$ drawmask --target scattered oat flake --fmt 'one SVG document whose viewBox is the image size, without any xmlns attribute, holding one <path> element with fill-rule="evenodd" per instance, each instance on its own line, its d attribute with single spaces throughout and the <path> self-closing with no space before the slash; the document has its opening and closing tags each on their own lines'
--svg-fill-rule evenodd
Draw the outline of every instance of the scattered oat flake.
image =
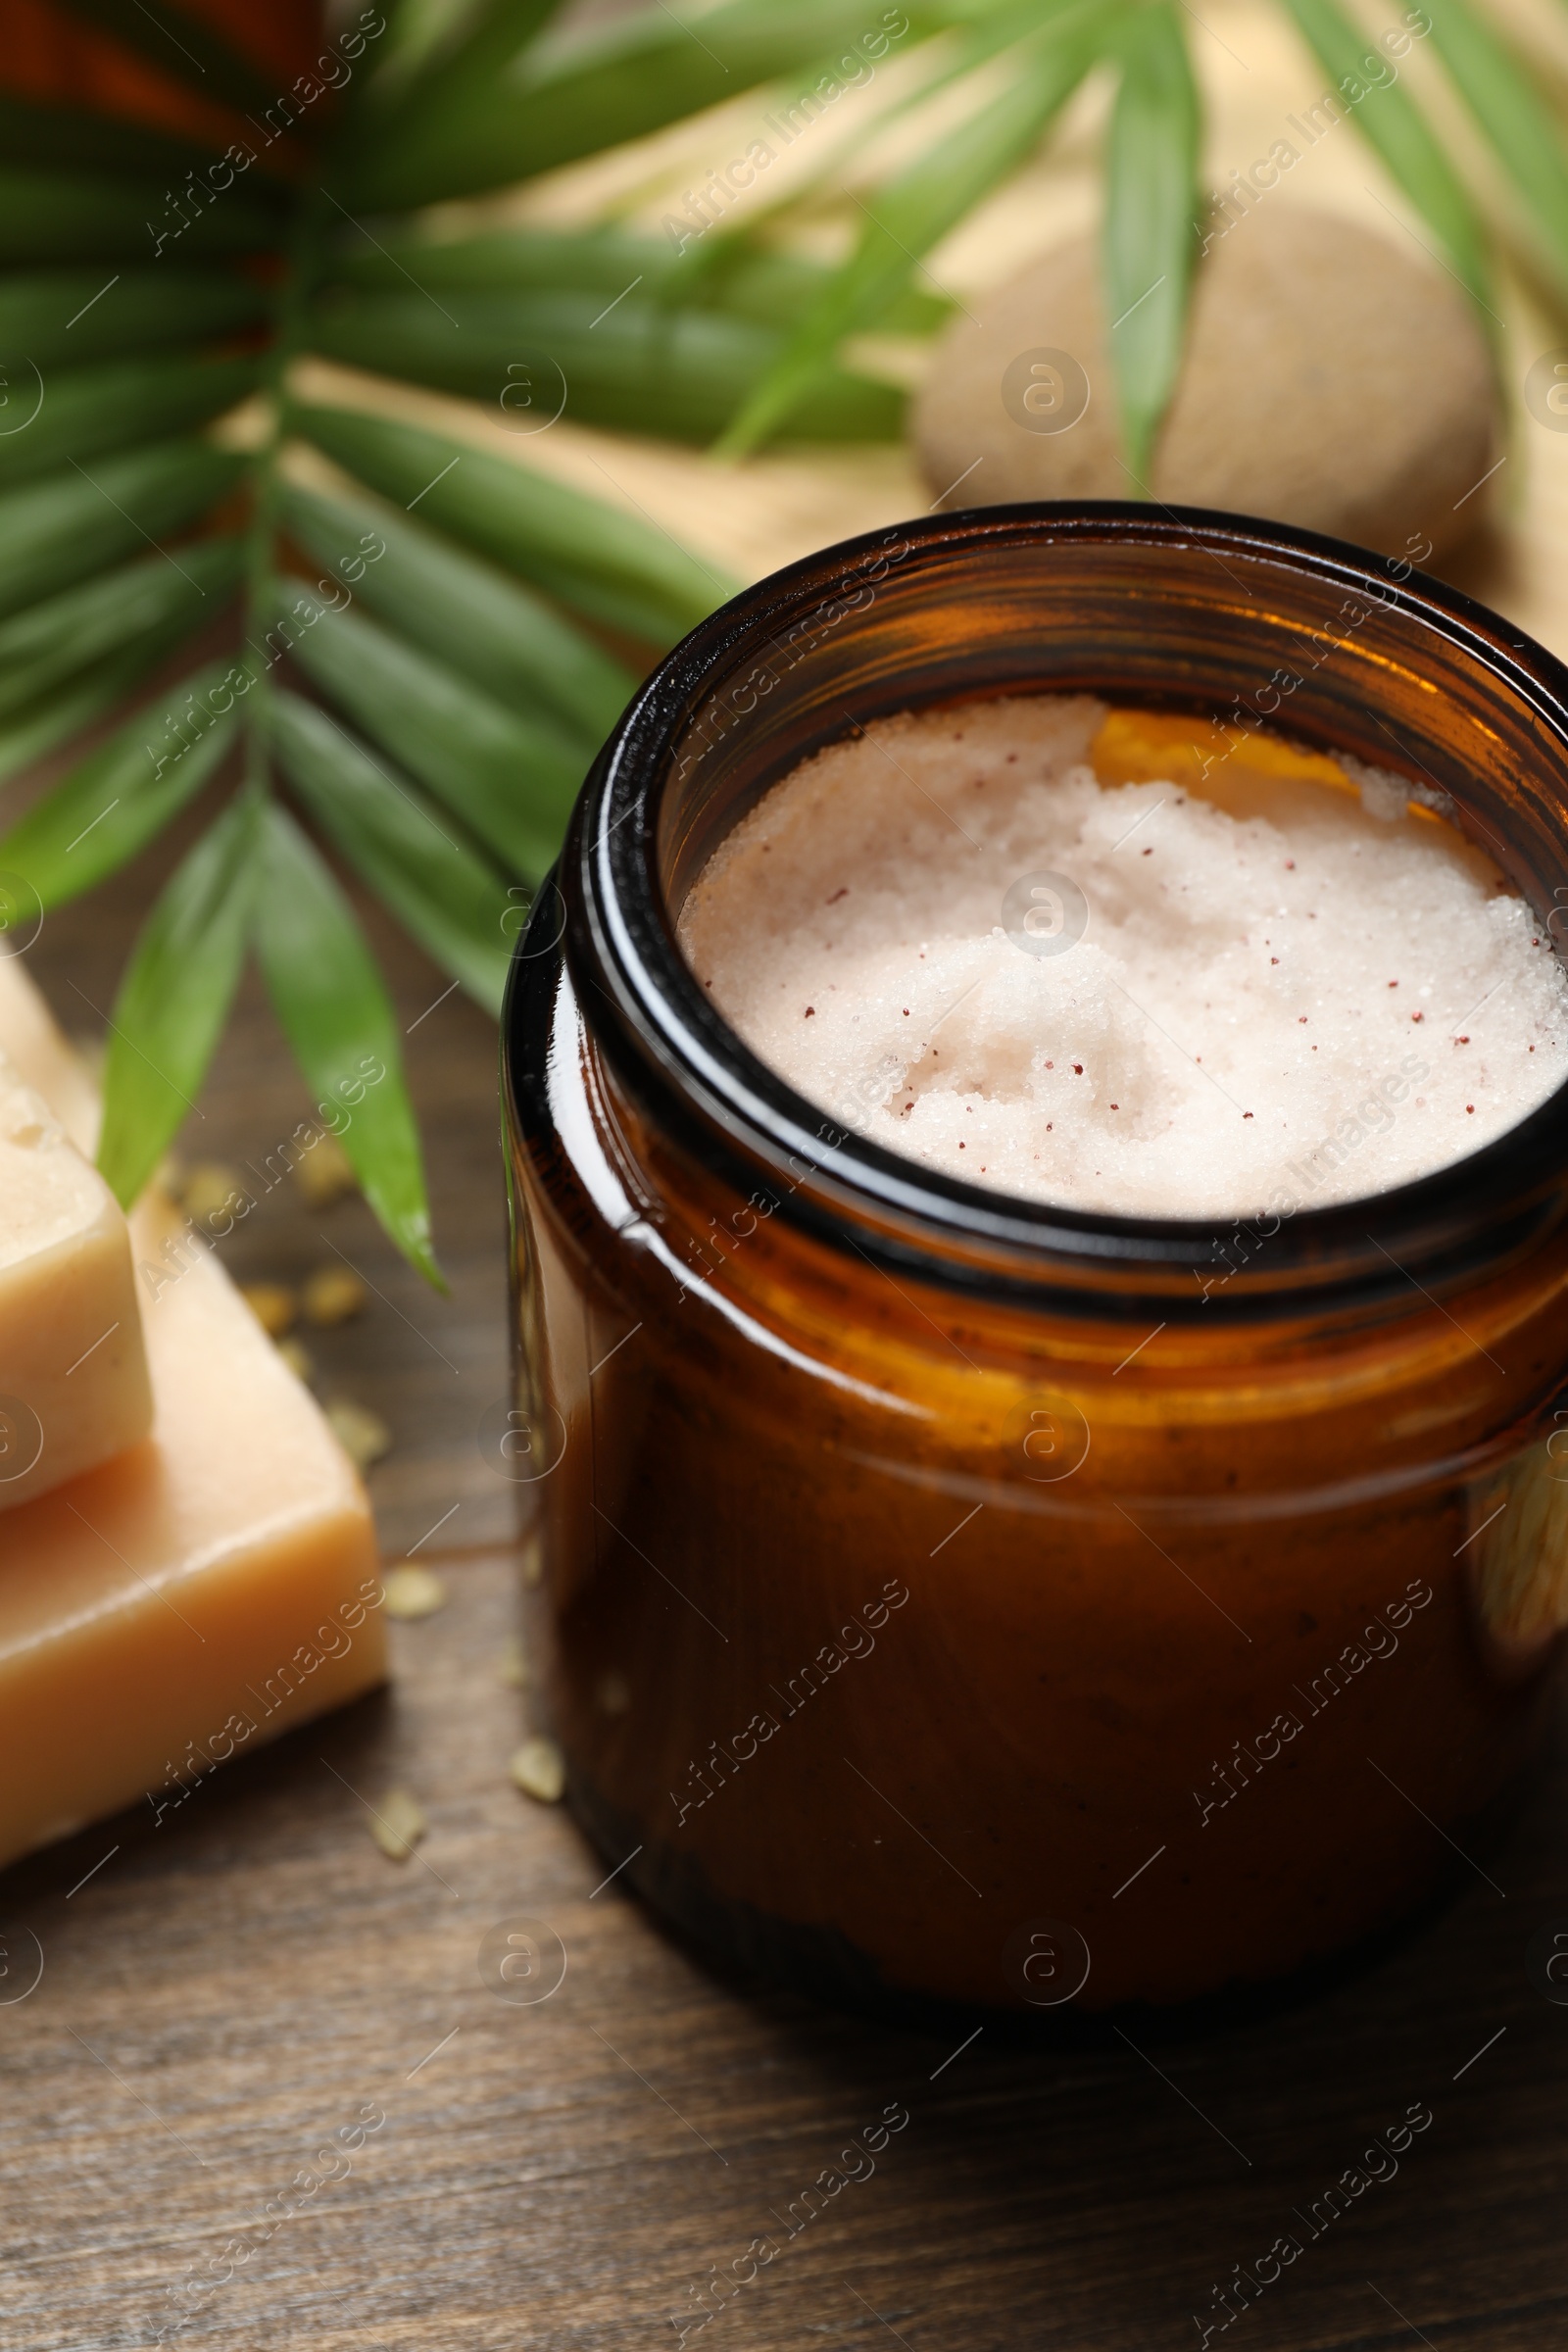
<svg viewBox="0 0 1568 2352">
<path fill-rule="evenodd" d="M 356 1468 L 363 1472 L 386 1455 L 392 1446 L 391 1433 L 384 1421 L 372 1411 L 345 1397 L 329 1402 L 325 1409 L 328 1422 Z"/>
<path fill-rule="evenodd" d="M 400 1565 L 386 1572 L 382 1579 L 385 1610 L 388 1616 L 404 1620 L 418 1620 L 433 1614 L 444 1605 L 448 1597 L 446 1585 L 439 1576 L 427 1568 L 416 1565 Z"/>
<path fill-rule="evenodd" d="M 406 1861 L 425 1835 L 428 1824 L 423 1809 L 411 1793 L 400 1788 L 385 1792 L 371 1813 L 369 1823 L 370 1835 L 382 1852 L 394 1862 Z"/>
<path fill-rule="evenodd" d="M 623 1714 L 630 1704 L 630 1690 L 625 1677 L 617 1671 L 612 1669 L 600 1678 L 596 1687 L 596 1700 L 602 1711 L 612 1716 Z"/>
<path fill-rule="evenodd" d="M 268 1336 L 275 1340 L 283 1339 L 296 1321 L 299 1309 L 298 1296 L 293 1289 L 283 1284 L 263 1281 L 241 1285 L 241 1296 Z"/>
<path fill-rule="evenodd" d="M 359 1189 L 358 1179 L 340 1142 L 329 1133 L 323 1133 L 315 1145 L 303 1152 L 295 1167 L 296 1179 L 309 1205 L 316 1208 L 325 1207 Z"/>
<path fill-rule="evenodd" d="M 504 1645 L 497 1671 L 498 1680 L 504 1687 L 520 1690 L 529 1686 L 529 1671 L 522 1642 L 514 1635 Z"/>
<path fill-rule="evenodd" d="M 525 1740 L 514 1753 L 509 1764 L 511 1778 L 519 1789 L 543 1803 L 557 1803 L 564 1794 L 565 1784 L 565 1764 L 564 1754 L 556 1741 L 548 1737 L 538 1736 Z"/>
<path fill-rule="evenodd" d="M 225 1163 L 201 1162 L 192 1169 L 183 1189 L 182 1203 L 192 1221 L 198 1225 L 206 1225 L 228 1209 L 236 1197 L 242 1200 L 248 1198 L 243 1181 L 238 1171 Z"/>
<path fill-rule="evenodd" d="M 521 1575 L 524 1587 L 537 1588 L 543 1581 L 543 1558 L 542 1545 L 538 1537 L 532 1537 L 524 1546 L 521 1557 Z"/>
<path fill-rule="evenodd" d="M 357 1316 L 368 1303 L 369 1293 L 362 1278 L 346 1266 L 326 1266 L 311 1276 L 305 1286 L 302 1298 L 303 1310 L 307 1320 L 318 1327 L 331 1327 Z"/>
<path fill-rule="evenodd" d="M 279 1357 L 298 1380 L 308 1385 L 314 1374 L 314 1361 L 306 1348 L 295 1338 L 289 1336 L 276 1344 L 276 1351 Z"/>
</svg>

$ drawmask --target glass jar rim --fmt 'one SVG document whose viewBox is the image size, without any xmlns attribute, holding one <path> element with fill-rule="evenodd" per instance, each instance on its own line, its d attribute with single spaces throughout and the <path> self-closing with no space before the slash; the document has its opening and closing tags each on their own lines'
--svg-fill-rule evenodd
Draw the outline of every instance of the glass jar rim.
<svg viewBox="0 0 1568 2352">
<path fill-rule="evenodd" d="M 1224 563 L 1261 564 L 1381 605 L 1474 665 L 1498 693 L 1515 697 L 1568 771 L 1568 665 L 1475 600 L 1404 563 L 1289 526 L 1200 509 L 1091 501 L 1019 504 L 933 515 L 833 545 L 766 577 L 715 612 L 667 654 L 642 685 L 589 774 L 559 864 L 516 950 L 505 1020 L 509 1068 L 515 1091 L 526 1084 L 521 1043 L 528 970 L 561 947 L 590 1026 L 628 1092 L 706 1167 L 741 1193 L 768 1187 L 785 1220 L 887 1269 L 974 1296 L 1131 1320 L 1152 1310 L 1181 1321 L 1314 1312 L 1479 1277 L 1552 1226 L 1568 1204 L 1568 1082 L 1503 1135 L 1447 1166 L 1381 1193 L 1277 1216 L 1257 1259 L 1204 1290 L 1224 1236 L 1269 1223 L 1269 1215 L 1157 1219 L 1079 1210 L 994 1191 L 889 1150 L 827 1114 L 759 1059 L 717 1010 L 682 955 L 660 868 L 660 820 L 679 739 L 716 681 L 785 636 L 794 620 L 897 562 L 899 582 L 962 552 L 1117 543 L 1150 553 L 1199 550 Z M 1568 880 L 1568 793 L 1560 800 L 1564 872 Z M 1020 679 L 1013 692 L 1072 690 Z"/>
</svg>

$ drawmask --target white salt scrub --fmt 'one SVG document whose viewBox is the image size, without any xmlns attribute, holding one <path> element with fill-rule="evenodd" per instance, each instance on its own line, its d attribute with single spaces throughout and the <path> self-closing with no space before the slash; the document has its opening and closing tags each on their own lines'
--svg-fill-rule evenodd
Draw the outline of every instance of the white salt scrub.
<svg viewBox="0 0 1568 2352">
<path fill-rule="evenodd" d="M 1170 1217 L 1226 1216 L 1365 1197 L 1451 1163 L 1516 1125 L 1568 1076 L 1568 980 L 1537 916 L 1452 826 L 1406 808 L 1407 783 L 1356 768 L 1361 793 L 1298 781 L 1244 790 L 1152 782 L 1102 787 L 1087 760 L 1105 708 L 1085 698 L 1046 696 L 973 704 L 884 720 L 804 763 L 766 794 L 710 860 L 683 909 L 679 935 L 692 967 L 753 1052 L 825 1112 L 887 1148 L 987 1188 L 1091 1211 Z"/>
</svg>

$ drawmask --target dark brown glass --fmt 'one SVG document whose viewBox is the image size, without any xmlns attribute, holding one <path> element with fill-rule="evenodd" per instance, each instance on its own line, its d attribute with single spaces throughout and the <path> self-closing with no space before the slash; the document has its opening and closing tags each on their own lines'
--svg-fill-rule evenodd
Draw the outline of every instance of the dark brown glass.
<svg viewBox="0 0 1568 2352">
<path fill-rule="evenodd" d="M 1549 1447 L 1568 1364 L 1568 1089 L 1464 1163 L 1364 1201 L 1240 1224 L 1092 1216 L 1000 1197 L 887 1152 L 799 1098 L 739 1043 L 684 965 L 673 931 L 685 892 L 727 828 L 802 758 L 876 715 L 941 701 L 1061 688 L 1258 727 L 1404 773 L 1495 859 L 1548 926 L 1568 895 L 1568 671 L 1498 618 L 1417 571 L 1313 536 L 1200 513 L 1093 504 L 946 515 L 833 549 L 760 584 L 697 630 L 649 679 L 596 767 L 514 968 L 505 1042 L 519 1345 L 515 1451 L 540 1512 L 531 1634 L 544 1723 L 564 1746 L 573 1809 L 621 1879 L 710 1950 L 826 1996 L 1031 2008 L 1178 2001 L 1295 1972 L 1399 1919 L 1479 1845 L 1530 1756 L 1568 1617 L 1568 1492 Z"/>
</svg>

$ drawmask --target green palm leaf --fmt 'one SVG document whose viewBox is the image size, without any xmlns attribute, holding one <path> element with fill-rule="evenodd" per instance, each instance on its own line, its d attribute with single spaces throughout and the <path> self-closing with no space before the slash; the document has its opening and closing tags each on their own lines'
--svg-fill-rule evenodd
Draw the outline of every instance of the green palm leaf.
<svg viewBox="0 0 1568 2352">
<path fill-rule="evenodd" d="M 30 883 L 44 908 L 65 904 L 108 878 L 151 841 L 211 776 L 235 738 L 238 722 L 234 710 L 215 716 L 209 699 L 225 674 L 226 664 L 214 664 L 180 683 L 178 709 L 187 715 L 177 731 L 169 725 L 164 705 L 152 706 L 159 714 L 139 713 L 83 760 L 0 841 L 0 861 Z"/>
<path fill-rule="evenodd" d="M 1568 288 L 1568 167 L 1561 131 L 1506 45 L 1463 0 L 1432 0 L 1426 11 L 1431 22 L 1433 41 L 1447 71 L 1524 200 L 1529 221 L 1560 285 Z"/>
<path fill-rule="evenodd" d="M 723 313 L 778 329 L 800 326 L 835 277 L 831 269 L 800 256 L 760 247 L 746 237 L 715 235 L 682 254 L 669 242 L 612 226 L 586 230 L 508 229 L 459 239 L 389 233 L 372 245 L 362 240 L 331 255 L 326 270 L 332 282 L 374 291 L 406 291 L 410 284 L 443 295 L 448 289 L 506 294 L 549 291 L 615 297 L 635 283 L 646 301 Z M 902 294 L 883 316 L 883 324 L 909 333 L 925 333 L 949 318 L 953 306 L 941 295 L 920 289 Z"/>
<path fill-rule="evenodd" d="M 1109 128 L 1103 263 L 1107 324 L 1130 471 L 1141 489 L 1147 479 L 1152 440 L 1179 372 L 1193 257 L 1200 109 L 1177 11 L 1171 0 L 1160 0 L 1128 20 L 1118 38 L 1122 72 Z"/>
<path fill-rule="evenodd" d="M 264 77 L 201 18 L 191 14 L 175 0 L 161 0 L 156 14 L 134 0 L 63 0 L 70 14 L 114 35 L 118 41 L 141 54 L 158 71 L 183 80 L 204 97 L 228 101 L 238 109 L 263 108 L 276 95 Z"/>
<path fill-rule="evenodd" d="M 273 700 L 273 737 L 282 767 L 320 829 L 433 957 L 485 1010 L 499 1015 L 510 954 L 510 921 L 517 906 L 498 871 L 457 839 L 409 781 L 374 757 L 322 710 L 285 690 Z"/>
<path fill-rule="evenodd" d="M 229 336 L 266 319 L 269 304 L 263 287 L 247 279 L 195 270 L 116 269 L 110 273 L 100 267 L 87 270 L 27 271 L 0 280 L 0 352 L 5 356 L 10 383 L 24 371 L 79 367 L 97 359 Z"/>
<path fill-rule="evenodd" d="M 363 556 L 352 577 L 360 605 L 517 710 L 544 710 L 580 741 L 586 758 L 612 728 L 636 685 L 633 674 L 558 616 L 545 600 L 387 506 L 368 500 L 326 497 L 287 482 L 281 491 L 281 514 L 291 534 L 318 562 L 331 568 Z"/>
<path fill-rule="evenodd" d="M 784 337 L 774 328 L 710 309 L 667 309 L 632 296 L 608 307 L 602 292 L 469 293 L 448 289 L 440 304 L 418 292 L 333 296 L 313 318 L 313 341 L 324 355 L 480 399 L 500 416 L 547 420 L 555 410 L 576 421 L 698 442 L 713 439 L 735 408 L 776 366 Z M 905 401 L 893 386 L 817 365 L 787 408 L 792 433 L 799 438 L 843 441 L 893 438 L 899 427 Z"/>
<path fill-rule="evenodd" d="M 202 144 L 81 108 L 0 94 L 0 149 L 10 161 L 59 170 L 77 168 L 97 172 L 154 176 L 166 185 L 177 184 L 188 172 L 203 170 L 213 158 Z M 285 189 L 275 183 L 259 182 L 251 194 L 271 200 L 281 223 L 287 201 Z"/>
<path fill-rule="evenodd" d="M 35 416 L 25 380 L 7 401 L 5 413 L 20 411 L 14 430 L 0 430 L 0 490 L 150 438 L 201 424 L 230 409 L 259 383 L 260 368 L 253 358 L 214 360 L 185 348 L 168 357 L 114 361 L 49 375 L 46 394 L 42 386 Z"/>
<path fill-rule="evenodd" d="M 1285 5 L 1335 82 L 1337 90 L 1361 93 L 1353 102 L 1353 120 L 1400 187 L 1437 232 L 1455 273 L 1484 310 L 1490 311 L 1490 271 L 1481 232 L 1460 180 L 1426 121 L 1404 90 L 1391 81 L 1370 83 L 1365 72 L 1368 61 L 1366 37 L 1331 0 L 1285 0 Z"/>
<path fill-rule="evenodd" d="M 868 29 L 865 0 L 725 0 L 703 14 L 698 34 L 667 9 L 650 6 L 568 44 L 517 45 L 504 72 L 491 65 L 460 83 L 439 87 L 439 70 L 431 76 L 432 104 L 423 104 L 424 78 L 414 81 L 390 136 L 373 107 L 363 111 L 345 152 L 346 202 L 395 211 L 514 181 L 648 133 L 793 70 L 807 89 L 815 84 L 804 72 Z M 917 7 L 887 12 L 928 32 L 941 29 L 963 11 Z"/>
<path fill-rule="evenodd" d="M 346 898 L 307 836 L 275 801 L 260 810 L 253 913 L 257 952 L 275 1010 L 325 1119 L 331 1122 L 376 1215 L 410 1260 L 438 1287 L 445 1287 L 430 1249 L 428 1210 L 417 1131 L 403 1073 L 400 1027 L 364 933 Z"/>
<path fill-rule="evenodd" d="M 284 582 L 270 646 L 282 633 L 295 662 L 386 755 L 397 758 L 513 875 L 534 880 L 549 868 L 586 766 L 581 746 L 547 722 L 509 710 L 468 680 L 377 622 L 348 610 L 334 611 L 300 582 Z"/>
<path fill-rule="evenodd" d="M 113 1009 L 105 1070 L 105 1109 L 98 1162 L 116 1195 L 126 1206 L 137 1197 L 195 1102 L 227 1015 L 242 967 L 253 885 L 257 806 L 248 799 L 232 805 L 183 860 L 155 906 L 136 943 Z"/>
<path fill-rule="evenodd" d="M 468 28 L 430 42 L 413 104 L 407 99 L 408 75 L 393 80 L 388 99 L 382 84 L 372 91 L 372 121 L 379 138 L 417 137 L 421 119 L 433 111 L 445 116 L 463 116 L 490 81 L 512 62 L 557 12 L 561 0 L 498 0 L 498 5 L 479 13 Z M 405 94 L 401 107 L 398 101 L 400 88 Z"/>
<path fill-rule="evenodd" d="M 589 618 L 661 647 L 672 644 L 739 586 L 693 557 L 657 527 L 540 475 L 419 428 L 337 409 L 304 408 L 293 411 L 294 426 L 328 457 L 409 513 L 416 505 L 423 519 L 536 584 Z"/>
<path fill-rule="evenodd" d="M 0 724 L 0 783 L 7 782 L 120 704 L 190 632 L 183 612 L 147 631 L 119 653 L 99 662 L 57 692 L 43 692 Z"/>
<path fill-rule="evenodd" d="M 18 612 L 40 596 L 72 584 L 104 565 L 118 562 L 197 520 L 243 473 L 242 462 L 200 441 L 163 441 L 127 455 L 99 460 L 89 468 L 74 458 L 63 470 L 0 496 L 0 615 Z M 170 552 L 164 560 L 177 567 L 178 556 Z"/>
<path fill-rule="evenodd" d="M 880 323 L 924 255 L 1021 162 L 1087 71 L 1118 12 L 1102 0 L 1061 6 L 1057 21 L 1017 45 L 1015 76 L 1006 88 L 879 190 L 852 258 L 833 278 L 769 370 L 745 401 L 719 445 L 725 454 L 741 454 L 776 429 L 786 416 L 799 423 L 803 404 L 845 336 Z"/>
<path fill-rule="evenodd" d="M 6 165 L 0 167 L 0 263 L 43 262 L 86 256 L 156 258 L 159 234 L 178 234 L 182 247 L 194 253 L 256 251 L 274 241 L 278 223 L 275 210 L 240 194 L 190 219 L 170 209 L 170 191 L 155 180 L 139 182 Z"/>
<path fill-rule="evenodd" d="M 243 545 L 235 536 L 223 535 L 183 548 L 178 565 L 154 553 L 26 609 L 0 625 L 0 714 L 7 716 L 54 691 L 90 664 L 172 626 L 181 635 L 195 624 L 203 603 L 216 614 L 238 588 L 243 570 Z"/>
</svg>

